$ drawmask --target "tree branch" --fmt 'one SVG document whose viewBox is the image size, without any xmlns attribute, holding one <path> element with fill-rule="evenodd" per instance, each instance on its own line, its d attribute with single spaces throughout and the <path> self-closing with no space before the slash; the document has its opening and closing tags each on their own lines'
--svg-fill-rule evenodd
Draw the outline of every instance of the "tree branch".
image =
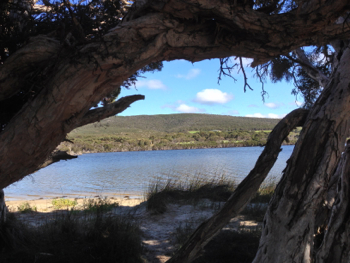
<svg viewBox="0 0 350 263">
<path fill-rule="evenodd" d="M 240 69 L 242 70 L 244 77 L 244 92 L 246 92 L 246 87 L 247 87 L 251 90 L 253 90 L 249 84 L 248 81 L 248 79 L 245 72 L 243 63 L 242 58 L 243 57 L 239 57 L 240 65 Z"/>
<path fill-rule="evenodd" d="M 144 100 L 146 96 L 140 95 L 131 95 L 133 96 L 128 96 L 120 98 L 120 99 L 113 103 L 107 104 L 106 106 L 88 111 L 81 120 L 75 125 L 75 129 L 76 128 L 83 126 L 87 124 L 93 123 L 122 112 L 126 109 L 134 102 L 140 100 Z"/>
<path fill-rule="evenodd" d="M 310 77 L 318 82 L 320 86 L 324 87 L 328 84 L 329 80 L 329 78 L 325 75 L 318 69 L 312 65 L 308 58 L 306 56 L 304 52 L 300 47 L 292 52 L 298 57 L 298 61 L 288 56 L 287 57 L 293 61 L 298 63 L 305 71 Z"/>
<path fill-rule="evenodd" d="M 269 136 L 265 148 L 259 157 L 254 167 L 245 179 L 240 184 L 219 212 L 201 224 L 182 247 L 167 263 L 188 263 L 195 259 L 198 256 L 202 249 L 221 228 L 227 224 L 231 218 L 235 217 L 248 204 L 250 200 L 257 191 L 277 159 L 278 155 L 281 150 L 280 147 L 282 143 L 288 135 L 295 127 L 303 125 L 309 112 L 308 110 L 302 109 L 296 109 L 290 113 L 277 124 Z"/>
<path fill-rule="evenodd" d="M 50 155 L 45 161 L 42 165 L 39 166 L 37 170 L 39 170 L 48 166 L 56 162 L 58 162 L 62 160 L 68 160 L 77 158 L 78 156 L 69 155 L 67 152 L 58 150 L 59 151 L 55 151 L 52 153 Z"/>
</svg>

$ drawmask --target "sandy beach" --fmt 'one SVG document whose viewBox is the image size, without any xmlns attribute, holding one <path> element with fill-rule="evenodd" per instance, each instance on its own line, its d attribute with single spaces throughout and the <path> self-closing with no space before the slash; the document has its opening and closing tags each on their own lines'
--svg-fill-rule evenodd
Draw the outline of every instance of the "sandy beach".
<svg viewBox="0 0 350 263">
<path fill-rule="evenodd" d="M 119 204 L 108 213 L 118 215 L 125 214 L 130 215 L 139 222 L 139 226 L 143 233 L 142 240 L 146 252 L 145 256 L 150 263 L 163 263 L 167 261 L 177 248 L 175 240 L 175 234 L 179 226 L 186 224 L 190 224 L 195 228 L 206 219 L 210 217 L 221 208 L 224 202 L 215 202 L 204 199 L 195 205 L 191 204 L 187 204 L 171 203 L 167 205 L 167 211 L 163 214 L 153 214 L 146 210 L 146 202 L 140 198 L 131 199 L 127 197 L 117 199 L 113 198 L 108 200 L 112 203 L 117 203 Z M 16 201 L 8 201 L 7 206 L 10 212 L 14 212 L 15 216 L 22 221 L 35 227 L 49 220 L 54 219 L 57 214 L 67 212 L 67 207 L 63 207 L 57 211 L 52 203 L 53 199 L 38 199 L 40 200 Z M 255 228 L 258 224 L 253 221 L 246 221 L 242 215 L 231 219 L 231 222 L 224 228 L 236 231 L 242 226 Z M 28 203 L 32 208 L 36 207 L 36 212 L 22 213 L 17 209 L 24 203 Z M 72 201 L 78 201 L 74 209 L 82 209 L 87 199 L 82 198 L 78 199 L 68 199 Z M 93 199 L 98 201 L 98 198 Z"/>
<path fill-rule="evenodd" d="M 10 212 L 17 212 L 19 207 L 24 203 L 28 203 L 32 208 L 35 207 L 37 212 L 43 213 L 47 213 L 52 212 L 56 210 L 53 204 L 53 201 L 62 197 L 57 197 L 57 198 L 30 200 L 28 200 L 5 201 Z M 112 203 L 118 203 L 119 206 L 129 207 L 133 207 L 138 205 L 144 201 L 142 198 L 131 198 L 127 197 L 121 198 L 114 198 L 114 197 L 107 199 Z M 84 204 L 87 200 L 92 199 L 97 201 L 100 198 L 95 197 L 93 198 L 63 198 L 72 201 L 76 201 L 77 205 L 73 209 L 82 209 Z M 62 209 L 68 209 L 72 207 L 70 206 L 66 207 L 62 207 Z"/>
</svg>

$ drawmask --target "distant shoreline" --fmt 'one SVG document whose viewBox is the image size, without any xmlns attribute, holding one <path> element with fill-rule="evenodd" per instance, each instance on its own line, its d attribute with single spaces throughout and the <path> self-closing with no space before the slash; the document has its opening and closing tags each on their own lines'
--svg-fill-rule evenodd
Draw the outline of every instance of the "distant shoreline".
<svg viewBox="0 0 350 263">
<path fill-rule="evenodd" d="M 128 150 L 108 151 L 79 151 L 81 152 L 68 151 L 69 154 L 74 155 L 92 154 L 95 153 L 104 153 L 123 152 L 136 152 L 153 151 L 157 151 L 176 150 L 182 150 L 201 149 L 210 149 L 225 148 L 229 148 L 248 147 L 264 147 L 265 145 L 236 145 L 232 146 L 227 146 L 207 147 L 194 147 L 174 148 L 154 149 L 146 149 Z M 295 145 L 295 143 L 283 143 L 282 146 L 288 146 Z"/>
</svg>

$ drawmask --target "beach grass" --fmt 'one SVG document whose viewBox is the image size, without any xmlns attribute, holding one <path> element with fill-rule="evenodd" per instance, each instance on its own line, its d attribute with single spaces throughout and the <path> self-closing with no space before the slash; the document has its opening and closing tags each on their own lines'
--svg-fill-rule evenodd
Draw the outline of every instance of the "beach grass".
<svg viewBox="0 0 350 263">
<path fill-rule="evenodd" d="M 111 211 L 113 208 L 118 207 L 118 203 L 112 202 L 111 201 L 109 198 L 105 197 L 100 197 L 97 199 L 85 199 L 83 202 L 82 208 L 84 212 L 98 213 Z"/>
<path fill-rule="evenodd" d="M 141 232 L 138 224 L 130 215 L 126 216 L 121 216 L 117 215 L 111 216 L 96 210 L 93 216 L 83 217 L 79 216 L 73 211 L 65 211 L 56 215 L 37 227 L 30 226 L 19 221 L 10 213 L 7 221 L 0 224 L 0 254 L 1 262 L 5 263 L 30 262 L 44 263 L 48 262 L 53 263 L 63 262 L 68 263 L 91 262 L 118 262 L 133 263 L 144 262 L 142 258 L 143 249 L 141 241 Z"/>
<path fill-rule="evenodd" d="M 201 199 L 208 199 L 212 201 L 226 201 L 232 193 L 236 186 L 235 180 L 228 180 L 223 177 L 217 177 L 209 180 L 199 176 L 196 176 L 185 181 L 169 179 L 166 181 L 158 181 L 150 185 L 146 194 L 145 194 L 147 202 L 147 210 L 153 213 L 158 214 L 166 212 L 167 204 L 173 202 L 195 202 Z"/>
<path fill-rule="evenodd" d="M 150 185 L 146 194 L 145 195 L 147 202 L 147 209 L 153 213 L 158 214 L 166 212 L 167 203 L 186 201 L 196 202 L 200 199 L 208 199 L 214 202 L 226 202 L 238 184 L 233 180 L 229 180 L 222 176 L 211 179 L 205 179 L 204 177 L 196 176 L 186 181 L 180 180 L 174 180 L 170 179 L 165 181 L 158 181 Z M 258 191 L 251 200 L 249 205 L 243 210 L 241 214 L 246 215 L 250 219 L 258 221 L 261 221 L 266 211 L 267 205 L 273 194 L 278 181 L 274 178 L 268 178 L 261 186 Z"/>
</svg>

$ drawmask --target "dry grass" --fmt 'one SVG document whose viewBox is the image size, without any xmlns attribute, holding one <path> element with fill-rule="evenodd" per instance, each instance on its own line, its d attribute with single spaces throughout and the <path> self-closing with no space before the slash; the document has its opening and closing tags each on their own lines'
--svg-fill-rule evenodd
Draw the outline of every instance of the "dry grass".
<svg viewBox="0 0 350 263">
<path fill-rule="evenodd" d="M 172 180 L 168 180 L 164 183 L 159 181 L 149 187 L 147 194 L 146 192 L 147 208 L 148 210 L 154 213 L 162 213 L 166 212 L 166 207 L 169 202 L 197 202 L 201 199 L 208 199 L 214 201 L 226 201 L 232 193 L 236 186 L 235 181 L 230 181 L 222 177 L 215 179 L 215 178 L 210 181 L 198 177 L 188 181 Z"/>
<path fill-rule="evenodd" d="M 7 221 L 0 224 L 0 257 L 2 263 L 19 263 L 25 262 L 48 263 L 58 263 L 101 262 L 106 263 L 111 262 L 132 263 L 143 262 L 142 258 L 143 248 L 141 242 L 141 233 L 138 223 L 130 216 L 107 215 L 102 208 L 107 208 L 104 204 L 96 203 L 94 208 L 94 204 L 90 204 L 88 213 L 81 211 L 64 211 L 56 214 L 55 218 L 49 219 L 37 228 L 23 223 L 16 219 L 14 215 L 10 213 Z"/>
</svg>

